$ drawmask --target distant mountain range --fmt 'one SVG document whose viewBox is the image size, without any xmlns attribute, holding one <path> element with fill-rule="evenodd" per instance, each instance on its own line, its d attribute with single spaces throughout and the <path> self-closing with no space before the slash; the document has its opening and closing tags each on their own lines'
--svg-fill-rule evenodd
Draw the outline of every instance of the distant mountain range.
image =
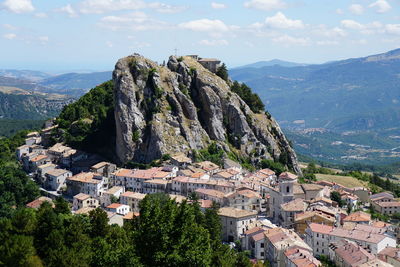
<svg viewBox="0 0 400 267">
<path fill-rule="evenodd" d="M 0 86 L 11 86 L 23 89 L 37 91 L 47 93 L 52 93 L 63 94 L 77 97 L 82 95 L 92 88 L 112 78 L 112 71 L 85 73 L 69 73 L 57 75 L 51 75 L 40 71 L 22 70 L 0 70 Z"/>
<path fill-rule="evenodd" d="M 378 129 L 396 127 L 400 127 L 400 48 L 383 54 L 332 62 L 316 65 L 308 65 L 291 67 L 279 65 L 255 67 L 251 64 L 246 67 L 234 68 L 229 71 L 232 78 L 246 83 L 261 97 L 268 109 L 281 123 L 285 127 L 296 127 L 300 124 L 306 127 L 323 127 L 340 131 L 355 130 Z M 256 62 L 254 66 L 260 66 Z"/>
<path fill-rule="evenodd" d="M 234 69 L 253 68 L 259 68 L 273 66 L 291 67 L 304 66 L 309 65 L 307 64 L 290 62 L 277 59 L 272 59 L 274 60 L 266 61 L 260 61 L 250 64 L 242 66 L 235 68 Z"/>
</svg>

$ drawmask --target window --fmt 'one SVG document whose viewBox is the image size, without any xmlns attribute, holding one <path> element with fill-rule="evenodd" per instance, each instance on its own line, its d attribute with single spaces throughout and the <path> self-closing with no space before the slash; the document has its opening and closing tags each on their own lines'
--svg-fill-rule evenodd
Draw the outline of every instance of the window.
<svg viewBox="0 0 400 267">
<path fill-rule="evenodd" d="M 260 252 L 260 256 L 263 257 L 264 257 L 264 252 Z"/>
<path fill-rule="evenodd" d="M 262 248 L 264 248 L 264 243 L 261 243 L 260 246 Z"/>
<path fill-rule="evenodd" d="M 286 192 L 289 193 L 290 191 L 290 189 L 288 185 L 286 188 Z"/>
</svg>

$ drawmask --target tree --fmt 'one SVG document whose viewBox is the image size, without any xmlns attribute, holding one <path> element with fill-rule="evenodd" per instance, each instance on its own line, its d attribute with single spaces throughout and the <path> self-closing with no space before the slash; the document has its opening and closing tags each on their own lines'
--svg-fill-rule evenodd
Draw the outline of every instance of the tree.
<svg viewBox="0 0 400 267">
<path fill-rule="evenodd" d="M 108 232 L 109 228 L 108 221 L 108 217 L 106 212 L 100 208 L 97 208 L 89 212 L 90 224 L 90 235 L 92 238 L 95 237 L 105 237 Z"/>
<path fill-rule="evenodd" d="M 217 75 L 223 79 L 223 80 L 228 81 L 229 77 L 227 68 L 224 62 L 217 70 L 216 75 Z"/>
<path fill-rule="evenodd" d="M 62 197 L 60 196 L 56 198 L 54 202 L 55 206 L 54 211 L 58 214 L 69 214 L 71 213 L 69 203 Z"/>
<path fill-rule="evenodd" d="M 331 192 L 331 197 L 330 195 L 331 200 L 332 200 L 338 203 L 339 207 L 342 207 L 344 205 L 344 201 L 342 200 L 339 192 L 335 191 Z"/>
</svg>

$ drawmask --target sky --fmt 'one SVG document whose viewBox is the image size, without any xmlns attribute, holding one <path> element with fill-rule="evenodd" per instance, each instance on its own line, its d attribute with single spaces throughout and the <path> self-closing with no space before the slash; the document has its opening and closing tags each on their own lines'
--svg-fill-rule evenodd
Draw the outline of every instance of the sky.
<svg viewBox="0 0 400 267">
<path fill-rule="evenodd" d="M 229 68 L 264 60 L 278 59 L 301 63 L 319 63 L 386 52 L 400 47 L 400 0 L 233 0 L 227 1 L 187 0 L 157 1 L 129 0 L 0 0 L 0 69 L 26 69 L 47 71 L 52 73 L 72 71 L 91 71 L 112 70 L 117 60 L 122 57 L 135 53 L 139 53 L 160 63 L 171 55 L 197 54 L 203 57 L 213 57 L 221 59 Z"/>
</svg>

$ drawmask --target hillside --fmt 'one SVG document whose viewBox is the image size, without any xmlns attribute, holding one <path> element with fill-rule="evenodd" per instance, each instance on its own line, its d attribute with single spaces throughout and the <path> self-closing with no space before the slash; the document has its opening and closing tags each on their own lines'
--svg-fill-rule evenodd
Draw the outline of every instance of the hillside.
<svg viewBox="0 0 400 267">
<path fill-rule="evenodd" d="M 379 129 L 393 127 L 400 127 L 400 78 L 398 70 L 400 69 L 400 48 L 383 54 L 327 63 L 326 64 L 290 67 L 285 67 L 277 65 L 258 68 L 237 68 L 230 71 L 232 78 L 245 82 L 250 86 L 260 95 L 267 107 L 285 127 L 294 127 L 293 121 L 304 120 L 305 127 L 323 127 L 341 131 L 346 130 Z"/>
<path fill-rule="evenodd" d="M 83 73 L 68 73 L 55 76 L 49 77 L 38 82 L 42 86 L 46 88 L 40 91 L 44 92 L 64 94 L 74 96 L 80 96 L 87 92 L 87 91 L 95 86 L 100 84 L 111 79 L 112 77 L 112 71 L 107 71 L 103 72 Z"/>
<path fill-rule="evenodd" d="M 167 66 L 161 66 L 139 55 L 134 55 L 119 60 L 113 75 L 113 84 L 108 82 L 93 89 L 74 104 L 65 107 L 58 119 L 61 128 L 66 129 L 67 133 L 66 140 L 71 144 L 84 148 L 111 153 L 110 144 L 114 142 L 115 160 L 121 163 L 130 161 L 148 163 L 167 154 L 184 153 L 194 157 L 196 152 L 216 144 L 216 149 L 224 151 L 228 157 L 238 160 L 248 159 L 254 164 L 263 159 L 271 159 L 285 164 L 300 174 L 296 156 L 278 125 L 270 115 L 253 107 L 254 112 L 231 88 L 234 84 L 229 84 L 219 77 L 206 69 L 195 60 L 189 57 L 170 57 Z M 247 87 L 242 87 L 237 84 L 234 88 L 250 103 L 255 100 Z"/>
</svg>

